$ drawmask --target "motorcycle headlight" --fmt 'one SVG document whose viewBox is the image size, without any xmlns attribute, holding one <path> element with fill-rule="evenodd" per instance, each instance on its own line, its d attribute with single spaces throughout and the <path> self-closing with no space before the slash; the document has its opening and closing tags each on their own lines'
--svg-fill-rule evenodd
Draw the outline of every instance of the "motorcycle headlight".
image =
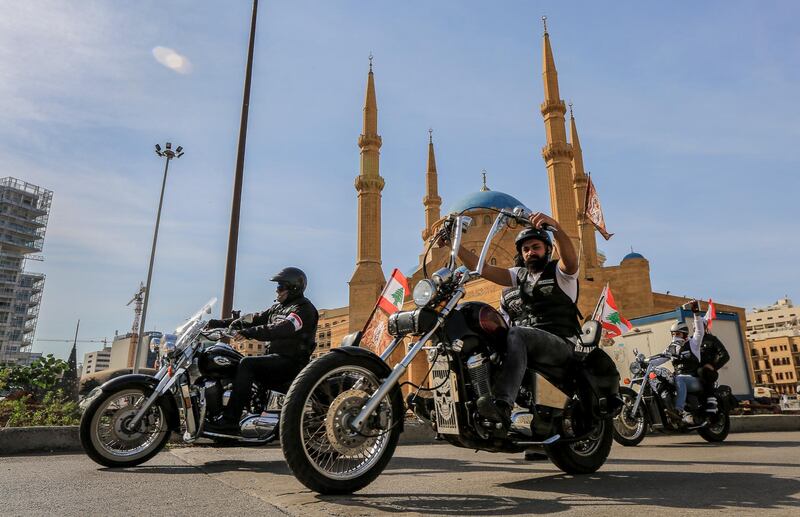
<svg viewBox="0 0 800 517">
<path fill-rule="evenodd" d="M 642 371 L 642 367 L 640 363 L 637 361 L 635 361 L 630 364 L 630 372 L 635 375 L 639 375 Z"/>
<path fill-rule="evenodd" d="M 415 304 L 419 307 L 424 307 L 431 301 L 436 292 L 436 288 L 432 280 L 424 279 L 417 283 L 412 294 Z"/>
</svg>

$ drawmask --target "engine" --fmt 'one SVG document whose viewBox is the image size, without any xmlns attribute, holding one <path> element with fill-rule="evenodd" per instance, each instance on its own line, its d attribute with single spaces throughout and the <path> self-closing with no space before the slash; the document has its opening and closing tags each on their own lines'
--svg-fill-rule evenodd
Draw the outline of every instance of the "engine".
<svg viewBox="0 0 800 517">
<path fill-rule="evenodd" d="M 491 360 L 481 353 L 478 353 L 468 358 L 466 362 L 469 377 L 477 398 L 482 396 L 491 394 L 491 385 L 490 370 Z"/>
</svg>

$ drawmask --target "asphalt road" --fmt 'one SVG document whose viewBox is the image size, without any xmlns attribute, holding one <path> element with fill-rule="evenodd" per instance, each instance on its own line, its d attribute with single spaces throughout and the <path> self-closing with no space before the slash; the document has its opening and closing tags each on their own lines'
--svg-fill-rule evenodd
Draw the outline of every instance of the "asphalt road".
<svg viewBox="0 0 800 517">
<path fill-rule="evenodd" d="M 800 514 L 800 432 L 734 434 L 722 445 L 709 445 L 696 435 L 648 437 L 639 447 L 625 448 L 615 444 L 606 465 L 595 475 L 574 477 L 563 474 L 546 460 L 527 461 L 520 455 L 475 452 L 444 445 L 400 446 L 386 470 L 374 483 L 354 496 L 321 497 L 308 491 L 291 476 L 278 447 L 248 448 L 181 447 L 169 449 L 140 467 L 124 470 L 104 469 L 79 454 L 0 457 L 0 515 L 248 515 L 377 515 L 381 514 L 470 515 L 534 515 L 538 514 L 640 516 L 656 511 L 677 515 L 706 515 L 712 512 L 763 516 Z"/>
</svg>

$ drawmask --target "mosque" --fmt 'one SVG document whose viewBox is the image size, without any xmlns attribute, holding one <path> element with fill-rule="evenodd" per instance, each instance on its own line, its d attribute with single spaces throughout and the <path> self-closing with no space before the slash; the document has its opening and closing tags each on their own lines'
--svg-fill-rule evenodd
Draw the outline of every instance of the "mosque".
<svg viewBox="0 0 800 517">
<path fill-rule="evenodd" d="M 579 309 L 585 317 L 591 314 L 606 283 L 610 286 L 621 314 L 629 319 L 674 310 L 688 299 L 651 291 L 650 262 L 639 253 L 631 252 L 617 265 L 606 265 L 606 257 L 597 249 L 595 228 L 582 212 L 588 183 L 576 122 L 570 106 L 569 133 L 568 139 L 565 116 L 568 109 L 560 96 L 557 72 L 549 35 L 545 26 L 543 37 L 543 68 L 544 100 L 540 108 L 546 131 L 546 142 L 541 151 L 548 177 L 552 215 L 573 240 L 580 257 L 580 286 Z M 357 140 L 360 150 L 360 172 L 354 181 L 358 199 L 358 240 L 355 270 L 349 282 L 349 306 L 320 311 L 317 355 L 327 352 L 331 346 L 337 346 L 345 335 L 363 328 L 386 281 L 381 259 L 381 193 L 385 183 L 379 172 L 379 159 L 382 140 L 378 132 L 377 106 L 373 73 L 371 63 L 367 81 L 362 133 Z M 509 210 L 525 203 L 506 193 L 490 190 L 484 180 L 483 188 L 449 205 L 448 213 L 466 212 L 474 220 L 461 242 L 466 248 L 479 252 L 496 214 L 488 209 L 470 209 L 477 206 Z M 419 263 L 413 271 L 405 272 L 412 288 L 423 276 L 422 264 L 428 239 L 438 230 L 446 215 L 441 212 L 442 200 L 438 193 L 438 180 L 432 135 L 428 145 L 428 157 L 423 204 L 425 218 Z M 495 238 L 489 261 L 493 265 L 512 267 L 515 252 L 514 240 L 517 231 L 511 230 Z M 469 284 L 466 300 L 479 300 L 498 306 L 501 287 L 480 278 Z M 433 249 L 425 263 L 429 273 L 446 263 L 447 248 Z M 714 302 L 718 311 L 738 312 L 744 330 L 744 309 Z M 412 368 L 411 377 L 416 379 L 420 370 L 427 371 L 427 364 Z"/>
</svg>

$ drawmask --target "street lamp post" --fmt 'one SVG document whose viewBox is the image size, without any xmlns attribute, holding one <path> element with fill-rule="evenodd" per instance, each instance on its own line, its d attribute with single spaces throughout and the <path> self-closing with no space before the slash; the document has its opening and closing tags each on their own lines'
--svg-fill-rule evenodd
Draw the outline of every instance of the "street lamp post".
<svg viewBox="0 0 800 517">
<path fill-rule="evenodd" d="M 152 245 L 146 285 L 145 289 L 143 306 L 134 358 L 133 372 L 138 373 L 139 369 L 139 365 L 145 326 L 147 310 L 149 301 L 151 283 L 160 219 L 169 164 L 171 159 L 179 158 L 184 154 L 182 146 L 179 146 L 173 151 L 171 142 L 166 142 L 164 151 L 159 144 L 155 144 L 155 151 L 158 156 L 166 159 L 159 203 Z"/>
</svg>

